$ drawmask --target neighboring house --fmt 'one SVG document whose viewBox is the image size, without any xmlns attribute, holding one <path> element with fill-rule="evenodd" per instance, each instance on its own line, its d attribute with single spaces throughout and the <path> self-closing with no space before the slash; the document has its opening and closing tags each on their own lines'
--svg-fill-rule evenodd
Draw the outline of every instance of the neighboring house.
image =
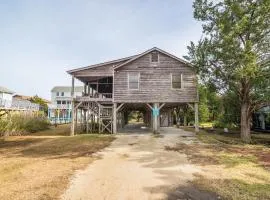
<svg viewBox="0 0 270 200">
<path fill-rule="evenodd" d="M 13 96 L 13 99 L 24 100 L 32 101 L 31 100 L 32 98 L 36 96 L 30 96 L 16 94 Z M 48 104 L 52 103 L 46 99 L 42 98 L 41 97 L 42 100 L 43 102 L 44 100 L 44 103 Z M 39 99 L 40 97 L 37 96 Z"/>
<path fill-rule="evenodd" d="M 12 104 L 12 97 L 14 93 L 14 92 L 4 87 L 0 86 L 0 108 L 10 108 Z"/>
<path fill-rule="evenodd" d="M 15 94 L 13 97 L 13 102 L 14 106 L 21 107 L 25 107 L 31 109 L 29 108 L 36 110 L 43 111 L 47 110 L 47 107 L 43 107 L 43 106 L 32 102 L 32 100 L 34 96 L 30 96 Z M 43 102 L 47 104 L 47 105 L 51 102 L 45 99 L 41 98 Z"/>
<path fill-rule="evenodd" d="M 13 96 L 13 99 L 22 100 L 26 100 L 30 101 L 32 97 L 30 96 L 16 94 Z"/>
<path fill-rule="evenodd" d="M 39 111 L 39 105 L 34 103 L 30 102 L 30 99 L 31 97 L 20 95 L 15 95 L 13 94 L 15 93 L 10 90 L 3 87 L 0 87 L 0 108 L 4 110 L 5 108 L 5 110 L 26 111 Z"/>
<path fill-rule="evenodd" d="M 262 131 L 266 130 L 270 130 L 270 103 L 264 105 L 253 114 L 253 126 L 252 128 L 256 130 L 262 130 Z"/>
<path fill-rule="evenodd" d="M 154 132 L 158 132 L 160 126 L 172 126 L 172 112 L 175 107 L 182 104 L 188 104 L 195 109 L 195 127 L 198 132 L 198 103 L 197 80 L 195 72 L 189 63 L 169 53 L 155 47 L 140 54 L 128 57 L 67 71 L 72 77 L 72 91 L 74 91 L 74 106 L 73 112 L 75 113 L 79 111 L 83 113 L 83 128 L 88 132 L 106 132 L 115 133 L 127 123 L 128 114 L 134 110 L 140 110 L 144 115 L 144 121 Z M 75 78 L 84 83 L 84 92 L 82 97 L 77 97 L 75 93 L 74 80 Z M 73 135 L 76 129 L 77 120 L 74 114 L 70 133 Z M 92 126 L 98 124 L 98 129 Z"/>
<path fill-rule="evenodd" d="M 49 104 L 48 117 L 51 122 L 60 124 L 63 123 L 67 123 L 71 121 L 71 103 L 72 99 L 71 94 L 71 87 L 65 86 L 55 86 L 51 91 L 51 104 Z M 83 90 L 83 86 L 78 86 L 74 88 L 75 95 L 78 96 L 82 96 Z"/>
</svg>

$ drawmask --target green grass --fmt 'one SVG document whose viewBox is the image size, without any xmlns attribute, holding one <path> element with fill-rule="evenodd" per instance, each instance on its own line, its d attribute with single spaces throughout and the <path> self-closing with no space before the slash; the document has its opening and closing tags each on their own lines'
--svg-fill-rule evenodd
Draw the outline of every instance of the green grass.
<svg viewBox="0 0 270 200">
<path fill-rule="evenodd" d="M 268 183 L 252 183 L 252 184 L 236 179 L 209 179 L 199 178 L 194 181 L 194 182 L 198 187 L 199 185 L 201 189 L 206 190 L 210 190 L 215 192 L 222 196 L 222 199 L 241 200 L 256 200 L 258 199 L 263 200 L 270 199 L 270 184 Z"/>
<path fill-rule="evenodd" d="M 232 130 L 231 129 L 229 133 L 224 133 L 222 129 L 219 129 L 211 130 L 208 128 L 203 128 L 205 129 L 200 129 L 200 131 L 197 135 L 198 137 L 202 142 L 211 144 L 218 143 L 228 144 L 235 145 L 239 144 L 240 145 L 244 145 L 240 137 L 240 131 L 238 130 Z M 262 145 L 270 147 L 270 134 L 266 133 L 251 132 L 251 140 L 252 138 L 251 144 L 258 145 Z M 194 132 L 194 128 L 187 127 L 183 129 L 185 130 Z"/>
<path fill-rule="evenodd" d="M 243 199 L 247 200 L 266 199 L 270 199 L 270 150 L 270 134 L 266 134 L 251 132 L 252 144 L 246 144 L 241 141 L 239 130 L 234 130 L 224 134 L 222 129 L 215 129 L 215 131 L 205 128 L 200 130 L 196 135 L 200 142 L 189 145 L 179 145 L 173 149 L 188 154 L 188 159 L 194 164 L 200 165 L 203 169 L 203 173 L 199 173 L 192 183 L 200 189 L 214 192 L 222 197 L 222 199 L 228 199 L 239 200 Z M 194 128 L 185 128 L 185 130 L 194 132 Z"/>
<path fill-rule="evenodd" d="M 252 163 L 256 164 L 258 161 L 257 157 L 256 157 L 253 155 L 242 155 L 230 153 L 221 153 L 223 154 L 218 154 L 216 157 L 219 163 L 225 165 L 227 167 L 234 167 L 241 164 L 241 165 L 246 164 Z"/>
</svg>

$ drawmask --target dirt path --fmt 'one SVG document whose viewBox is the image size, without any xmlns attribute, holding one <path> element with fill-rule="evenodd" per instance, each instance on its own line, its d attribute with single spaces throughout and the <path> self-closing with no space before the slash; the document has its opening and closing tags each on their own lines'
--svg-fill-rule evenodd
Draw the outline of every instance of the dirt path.
<svg viewBox="0 0 270 200">
<path fill-rule="evenodd" d="M 77 173 L 73 178 L 67 191 L 63 194 L 62 199 L 67 200 L 106 200 L 122 200 L 167 199 L 214 199 L 213 194 L 206 193 L 198 190 L 188 183 L 193 179 L 196 172 L 200 172 L 200 168 L 189 163 L 185 154 L 165 150 L 165 146 L 172 146 L 179 142 L 190 143 L 196 140 L 192 133 L 173 128 L 164 128 L 159 138 L 152 135 L 143 133 L 124 135 L 118 135 L 116 140 L 107 148 L 95 156 L 102 157 L 93 163 L 84 170 Z"/>
</svg>

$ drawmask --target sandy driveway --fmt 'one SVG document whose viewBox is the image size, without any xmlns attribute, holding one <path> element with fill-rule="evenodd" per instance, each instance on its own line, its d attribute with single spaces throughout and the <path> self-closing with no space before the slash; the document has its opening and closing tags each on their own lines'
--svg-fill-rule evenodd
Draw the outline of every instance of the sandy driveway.
<svg viewBox="0 0 270 200">
<path fill-rule="evenodd" d="M 147 134 L 144 132 L 116 136 L 117 138 L 110 146 L 95 156 L 102 158 L 92 163 L 84 170 L 77 173 L 73 178 L 67 191 L 63 194 L 62 199 L 69 200 L 122 200 L 167 199 L 213 199 L 213 195 L 200 191 L 188 183 L 194 177 L 193 173 L 200 172 L 200 168 L 189 163 L 185 154 L 181 154 L 177 152 L 165 150 L 164 146 L 173 146 L 179 142 L 190 143 L 196 140 L 193 133 L 174 128 L 162 128 L 160 137 L 155 137 L 151 134 Z"/>
</svg>

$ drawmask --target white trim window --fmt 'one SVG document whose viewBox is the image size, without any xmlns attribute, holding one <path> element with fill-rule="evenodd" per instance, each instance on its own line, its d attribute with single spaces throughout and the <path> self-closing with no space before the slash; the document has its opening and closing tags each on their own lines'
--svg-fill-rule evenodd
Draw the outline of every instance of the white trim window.
<svg viewBox="0 0 270 200">
<path fill-rule="evenodd" d="M 131 90 L 139 90 L 139 85 L 140 73 L 128 73 L 128 89 Z"/>
<path fill-rule="evenodd" d="M 171 88 L 174 89 L 182 89 L 183 87 L 183 75 L 182 73 L 180 74 L 171 74 Z"/>
</svg>

